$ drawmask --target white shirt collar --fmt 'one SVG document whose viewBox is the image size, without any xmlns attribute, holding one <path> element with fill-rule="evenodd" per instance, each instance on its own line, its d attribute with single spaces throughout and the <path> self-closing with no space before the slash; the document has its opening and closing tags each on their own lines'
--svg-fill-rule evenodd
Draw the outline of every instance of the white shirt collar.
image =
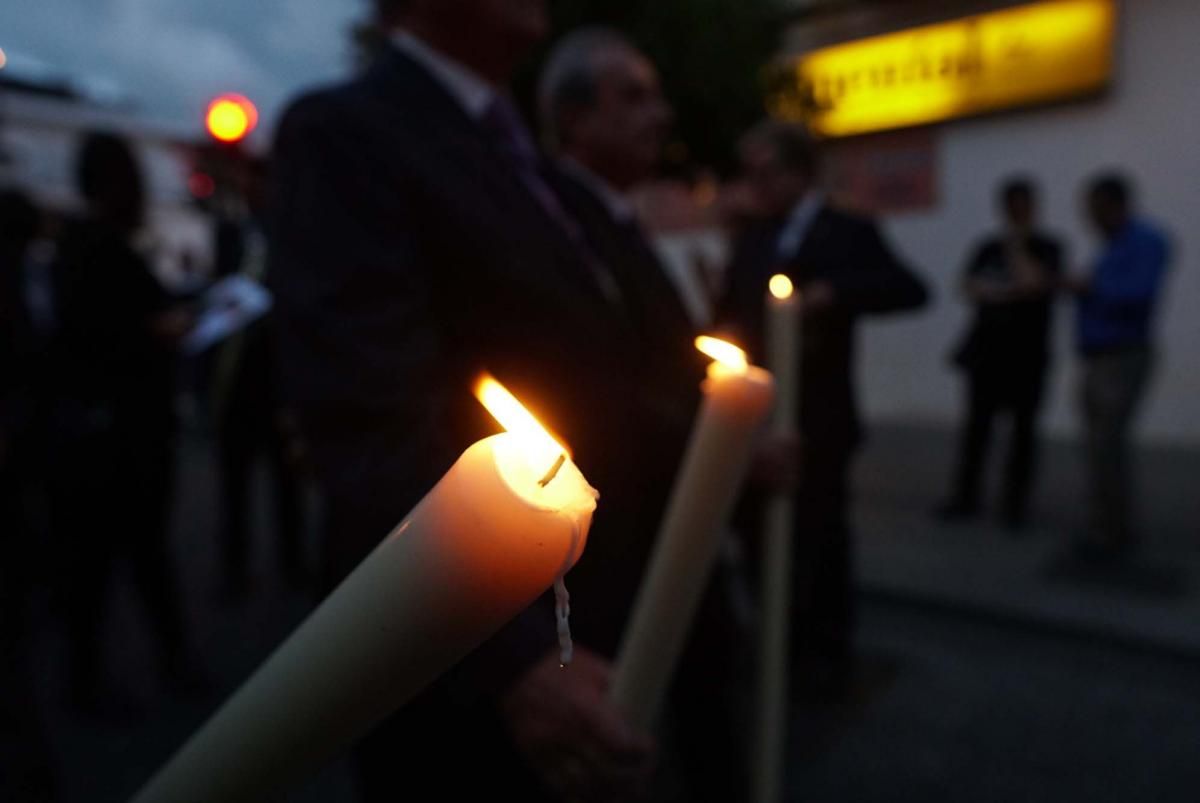
<svg viewBox="0 0 1200 803">
<path fill-rule="evenodd" d="M 478 120 L 484 116 L 496 94 L 495 88 L 472 70 L 438 51 L 408 31 L 396 30 L 390 34 L 390 40 L 396 48 L 410 57 L 430 73 L 454 98 L 471 119 Z"/>
<path fill-rule="evenodd" d="M 573 176 L 596 194 L 615 220 L 621 223 L 626 223 L 632 221 L 636 218 L 636 213 L 629 199 L 604 179 L 570 156 L 562 156 L 559 161 L 560 165 L 565 172 Z"/>
<path fill-rule="evenodd" d="M 793 256 L 802 244 L 813 221 L 825 202 L 824 194 L 816 190 L 810 190 L 793 207 L 783 228 L 780 233 L 777 243 L 777 253 L 783 256 Z"/>
</svg>

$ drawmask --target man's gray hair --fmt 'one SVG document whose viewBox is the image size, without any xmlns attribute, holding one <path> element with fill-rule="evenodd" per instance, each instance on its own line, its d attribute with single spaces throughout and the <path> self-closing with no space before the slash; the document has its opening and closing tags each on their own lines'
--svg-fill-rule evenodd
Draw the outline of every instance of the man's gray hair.
<svg viewBox="0 0 1200 803">
<path fill-rule="evenodd" d="M 615 52 L 638 52 L 630 40 L 615 29 L 601 26 L 589 26 L 574 30 L 559 41 L 549 53 L 538 84 L 538 109 L 544 135 L 552 146 L 564 145 L 561 127 L 564 113 L 572 110 L 587 109 L 596 102 L 597 78 L 605 55 Z"/>
</svg>

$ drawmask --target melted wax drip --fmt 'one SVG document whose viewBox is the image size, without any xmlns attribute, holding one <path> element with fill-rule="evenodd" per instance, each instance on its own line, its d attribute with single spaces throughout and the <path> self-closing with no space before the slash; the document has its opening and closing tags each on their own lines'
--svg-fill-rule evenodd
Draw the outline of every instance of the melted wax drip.
<svg viewBox="0 0 1200 803">
<path fill-rule="evenodd" d="M 570 595 L 566 588 L 563 576 L 559 576 L 554 583 L 556 620 L 558 640 L 560 648 L 560 664 L 564 667 L 570 664 L 573 656 L 573 643 L 569 624 L 570 606 Z"/>
</svg>

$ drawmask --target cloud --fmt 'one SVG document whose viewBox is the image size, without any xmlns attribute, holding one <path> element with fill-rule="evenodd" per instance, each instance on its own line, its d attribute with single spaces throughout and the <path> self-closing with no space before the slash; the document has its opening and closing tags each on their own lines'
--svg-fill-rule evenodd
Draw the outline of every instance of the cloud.
<svg viewBox="0 0 1200 803">
<path fill-rule="evenodd" d="M 3 0 L 0 4 L 0 46 L 26 54 L 80 80 L 131 96 L 149 118 L 198 123 L 207 99 L 220 91 L 239 91 L 259 104 L 267 128 L 289 96 L 305 85 L 341 74 L 349 63 L 346 29 L 363 8 L 362 0 L 72 0 L 49 4 L 44 0 Z"/>
</svg>

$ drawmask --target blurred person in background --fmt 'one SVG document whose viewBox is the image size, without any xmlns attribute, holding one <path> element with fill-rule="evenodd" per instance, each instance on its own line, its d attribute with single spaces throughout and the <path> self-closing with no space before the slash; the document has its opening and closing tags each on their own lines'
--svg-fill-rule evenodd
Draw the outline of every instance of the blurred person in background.
<svg viewBox="0 0 1200 803">
<path fill-rule="evenodd" d="M 681 298 L 637 218 L 627 192 L 655 175 L 672 117 L 653 64 L 616 30 L 587 27 L 567 34 L 549 53 L 538 86 L 539 109 L 560 170 L 559 193 L 580 222 L 595 252 L 620 275 L 626 310 L 636 322 L 646 356 L 641 383 L 648 401 L 670 425 L 641 459 L 642 494 L 646 502 L 641 518 L 647 537 L 659 519 L 680 461 L 697 404 L 705 362 L 694 346 L 695 331 Z M 702 604 L 673 687 L 667 719 L 675 753 L 663 756 L 685 783 L 685 800 L 738 801 L 748 790 L 735 714 L 738 658 L 749 650 L 730 605 L 727 567 L 720 566 Z M 586 559 L 572 577 L 572 589 L 582 603 L 575 608 L 575 628 L 585 644 L 613 656 L 644 561 L 632 557 L 627 538 L 591 538 Z M 614 605 L 592 606 L 586 600 L 613 598 L 612 583 L 620 576 L 625 595 Z"/>
<path fill-rule="evenodd" d="M 481 369 L 489 370 L 570 444 L 586 477 L 605 494 L 588 540 L 620 542 L 632 562 L 647 554 L 658 519 L 647 519 L 637 447 L 661 437 L 640 385 L 645 357 L 629 298 L 638 294 L 592 245 L 555 187 L 551 171 L 506 89 L 514 68 L 548 30 L 548 9 L 538 0 L 379 0 L 376 17 L 389 36 L 375 64 L 350 83 L 309 94 L 292 105 L 281 124 L 275 149 L 270 284 L 276 295 L 283 378 L 310 450 L 328 512 L 324 545 L 325 587 L 334 586 L 393 529 L 471 443 L 496 430 L 470 391 Z M 647 782 L 654 741 L 629 726 L 606 694 L 611 666 L 595 646 L 616 634 L 575 630 L 581 644 L 570 667 L 560 667 L 552 600 L 545 596 L 362 741 L 354 756 L 365 800 L 401 799 L 413 788 L 436 789 L 443 799 L 618 800 Z M 613 573 L 611 585 L 582 579 L 609 566 L 585 555 L 571 575 L 576 612 L 628 605 L 638 581 L 635 572 Z M 577 581 L 605 591 L 589 599 Z"/>
<path fill-rule="evenodd" d="M 18 534 L 24 532 L 25 504 L 22 494 L 27 467 L 23 461 L 33 458 L 28 440 L 35 408 L 36 342 L 35 329 L 25 296 L 25 271 L 28 251 L 38 233 L 40 223 L 38 210 L 24 193 L 0 189 L 0 470 L 4 480 L 0 485 L 0 495 L 4 517 L 0 520 L 7 549 L 10 539 L 17 542 L 22 540 Z"/>
<path fill-rule="evenodd" d="M 767 120 L 747 132 L 740 145 L 743 172 L 755 198 L 760 221 L 746 227 L 733 250 L 719 321 L 734 330 L 756 360 L 764 355 L 764 309 L 769 277 L 778 272 L 790 276 L 802 299 L 802 341 L 798 457 L 787 455 L 788 444 L 780 443 L 774 470 L 768 455 L 761 456 L 755 473 L 760 481 L 796 495 L 795 562 L 791 614 L 794 681 L 798 689 L 820 698 L 843 698 L 853 679 L 853 614 L 850 473 L 862 433 L 854 382 L 857 323 L 863 316 L 913 310 L 925 304 L 929 296 L 923 283 L 891 250 L 874 221 L 829 206 L 818 182 L 817 153 L 805 130 L 795 125 Z M 792 481 L 798 468 L 798 487 Z"/>
<path fill-rule="evenodd" d="M 188 311 L 175 307 L 133 242 L 143 222 L 145 202 L 141 170 L 127 141 L 110 133 L 92 133 L 83 140 L 77 163 L 77 178 L 87 211 L 63 229 L 54 270 L 58 325 L 53 351 L 56 403 L 56 438 L 51 469 L 51 510 L 66 569 L 63 581 L 69 629 L 71 698 L 78 709 L 95 710 L 107 705 L 103 628 L 111 584 L 119 557 L 130 560 L 135 588 L 150 619 L 164 676 L 174 690 L 187 690 L 195 684 L 196 670 L 187 651 L 180 591 L 167 540 L 174 471 L 174 352 L 192 322 Z"/>
<path fill-rule="evenodd" d="M 30 623 L 30 594 L 37 575 L 36 552 L 28 502 L 29 474 L 40 445 L 33 440 L 36 397 L 34 329 L 24 298 L 23 277 L 27 252 L 39 229 L 39 211 L 23 193 L 6 189 L 0 192 L 0 799 L 54 801 L 54 774 L 44 727 L 38 707 L 30 652 L 34 641 Z"/>
<path fill-rule="evenodd" d="M 272 491 L 275 533 L 280 565 L 286 579 L 294 588 L 304 586 L 307 576 L 303 552 L 303 493 L 297 458 L 298 448 L 292 418 L 282 405 L 278 387 L 276 345 L 271 314 L 266 315 L 219 346 L 214 360 L 212 408 L 215 422 L 222 495 L 223 598 L 234 602 L 243 600 L 251 589 L 249 558 L 252 540 L 250 501 L 254 466 L 260 458 L 264 461 Z M 220 251 L 230 263 L 218 271 L 221 275 L 239 273 L 258 283 L 266 281 L 267 244 L 265 225 L 266 162 L 250 159 L 236 168 L 246 209 L 240 217 L 222 219 L 219 239 L 226 242 Z"/>
<path fill-rule="evenodd" d="M 1089 272 L 1071 278 L 1067 284 L 1077 298 L 1077 345 L 1083 365 L 1081 396 L 1086 435 L 1090 491 L 1090 516 L 1087 535 L 1077 544 L 1079 556 L 1086 560 L 1115 560 L 1127 557 L 1136 545 L 1133 508 L 1134 482 L 1131 473 L 1131 431 L 1155 366 L 1154 320 L 1171 253 L 1167 237 L 1157 226 L 1135 215 L 1131 183 L 1119 174 L 1105 174 L 1092 179 L 1085 192 L 1086 215 L 1102 240 L 1099 253 Z"/>
<path fill-rule="evenodd" d="M 939 517 L 948 521 L 970 519 L 979 513 L 982 476 L 991 440 L 993 420 L 1001 413 L 1011 414 L 1012 428 L 1003 492 L 1002 517 L 1006 525 L 1015 531 L 1025 524 L 1035 468 L 1037 445 L 1037 422 L 1050 355 L 1053 304 L 1062 278 L 1063 248 L 1058 241 L 1037 229 L 1037 193 L 1034 184 L 1026 178 L 1011 178 L 1002 185 L 997 198 L 1003 229 L 975 246 L 965 268 L 962 286 L 965 299 L 974 307 L 974 317 L 964 341 L 954 354 L 954 364 L 964 372 L 967 383 L 967 411 L 960 439 L 958 467 L 950 500 L 938 510 Z"/>
</svg>

